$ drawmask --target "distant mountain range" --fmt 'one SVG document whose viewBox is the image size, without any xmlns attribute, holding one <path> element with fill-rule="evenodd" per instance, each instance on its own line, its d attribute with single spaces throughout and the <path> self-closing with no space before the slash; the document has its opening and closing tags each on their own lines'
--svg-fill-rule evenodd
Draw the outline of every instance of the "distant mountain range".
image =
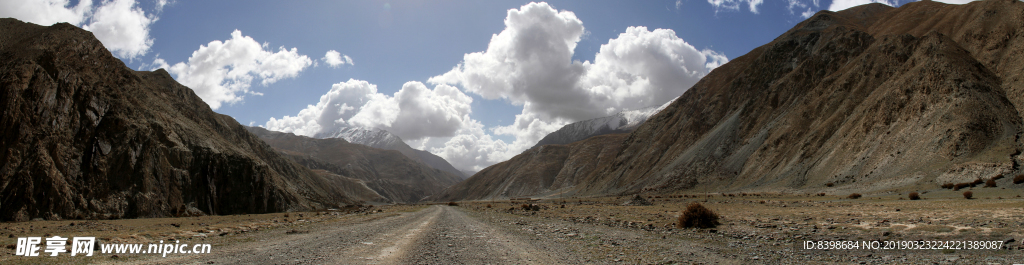
<svg viewBox="0 0 1024 265">
<path fill-rule="evenodd" d="M 342 138 L 334 138 L 318 139 L 286 133 L 270 131 L 259 127 L 247 127 L 248 130 L 288 157 L 302 165 L 319 172 L 358 179 L 389 202 L 402 203 L 415 203 L 428 196 L 437 194 L 446 188 L 462 180 L 461 176 L 445 171 L 433 168 L 396 150 L 386 150 L 359 144 L 350 143 Z M 389 143 L 402 143 L 397 137 L 387 137 L 388 133 L 364 133 L 371 130 L 358 130 L 357 134 L 351 134 L 357 137 L 370 135 L 361 139 L 377 139 L 376 143 L 388 143 L 388 139 L 398 140 Z"/>
<path fill-rule="evenodd" d="M 395 150 L 400 152 L 410 159 L 423 163 L 433 168 L 448 172 L 462 179 L 466 179 L 469 175 L 453 167 L 449 162 L 442 158 L 429 152 L 412 148 L 396 135 L 384 130 L 373 128 L 342 127 L 334 131 L 317 133 L 313 138 L 323 139 L 334 138 L 344 139 L 348 142 L 386 150 Z"/>
<path fill-rule="evenodd" d="M 492 166 L 435 197 L 438 201 L 521 197 L 593 196 L 639 193 L 672 193 L 690 190 L 798 192 L 803 193 L 900 192 L 910 190 L 938 189 L 941 184 L 1022 173 L 1024 86 L 1024 3 L 1019 1 L 989 0 L 954 6 L 930 1 L 910 2 L 898 8 L 872 3 L 838 12 L 821 11 L 770 42 L 713 70 L 676 100 L 624 137 L 592 137 L 566 145 L 539 145 L 510 160 Z M 621 121 L 599 119 L 567 129 L 547 143 L 559 143 L 585 137 L 595 131 L 614 131 Z"/>
</svg>

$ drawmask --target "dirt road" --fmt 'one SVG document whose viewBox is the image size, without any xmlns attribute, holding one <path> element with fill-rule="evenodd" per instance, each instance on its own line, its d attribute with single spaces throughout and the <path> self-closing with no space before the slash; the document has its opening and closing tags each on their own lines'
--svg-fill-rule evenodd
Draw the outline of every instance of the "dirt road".
<svg viewBox="0 0 1024 265">
<path fill-rule="evenodd" d="M 335 224 L 331 226 L 311 227 L 308 231 L 296 230 L 289 234 L 267 237 L 254 242 L 238 244 L 214 251 L 215 256 L 201 255 L 161 258 L 145 261 L 172 264 L 191 263 L 214 264 L 422 264 L 559 264 L 568 263 L 559 259 L 560 256 L 543 249 L 539 249 L 529 242 L 503 232 L 499 228 L 470 217 L 454 207 L 436 205 L 423 210 L 350 225 Z"/>
</svg>

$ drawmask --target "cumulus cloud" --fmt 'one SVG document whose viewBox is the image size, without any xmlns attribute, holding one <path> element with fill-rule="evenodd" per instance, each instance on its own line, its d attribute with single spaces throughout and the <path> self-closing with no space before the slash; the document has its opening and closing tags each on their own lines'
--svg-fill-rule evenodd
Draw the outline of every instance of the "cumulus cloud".
<svg viewBox="0 0 1024 265">
<path fill-rule="evenodd" d="M 148 52 L 153 43 L 153 39 L 149 35 L 149 26 L 158 19 L 154 16 L 147 16 L 141 8 L 137 7 L 134 0 L 114 0 L 104 2 L 102 6 L 96 9 L 90 24 L 81 26 L 84 29 L 90 31 L 110 50 L 119 57 L 131 59 L 143 55 Z"/>
<path fill-rule="evenodd" d="M 28 22 L 44 25 L 50 25 L 60 22 L 66 22 L 90 31 L 116 56 L 127 59 L 132 59 L 147 54 L 154 42 L 149 33 L 151 25 L 159 19 L 154 15 L 147 15 L 137 4 L 134 0 L 109 0 L 101 2 L 98 6 L 94 6 L 92 0 L 83 0 L 73 7 L 69 0 L 29 0 L 25 1 L 0 1 L 0 17 L 12 17 Z M 158 2 L 157 7 L 158 13 L 164 5 Z"/>
<path fill-rule="evenodd" d="M 873 3 L 879 3 L 891 6 L 897 6 L 897 0 L 888 1 L 890 0 L 833 0 L 828 9 L 831 11 L 838 11 L 861 5 Z"/>
<path fill-rule="evenodd" d="M 678 96 L 713 69 L 729 61 L 724 54 L 710 49 L 697 49 L 680 38 L 672 30 L 631 27 L 601 47 L 593 62 L 572 61 L 576 45 L 586 33 L 583 23 L 572 12 L 556 10 L 546 3 L 531 3 L 507 12 L 504 30 L 492 36 L 486 51 L 465 54 L 462 62 L 448 72 L 429 78 L 427 82 L 434 85 L 433 90 L 419 82 L 408 82 L 392 96 L 377 93 L 375 87 L 344 97 L 358 100 L 351 103 L 330 103 L 339 89 L 352 85 L 338 84 L 315 105 L 310 105 L 297 116 L 270 120 L 267 124 L 268 129 L 311 135 L 340 126 L 370 127 L 387 130 L 403 138 L 413 147 L 430 151 L 444 158 L 457 168 L 464 170 L 478 170 L 511 157 L 534 145 L 544 136 L 571 122 L 614 114 L 621 111 L 660 105 Z M 470 117 L 472 99 L 462 91 L 493 100 L 502 99 L 524 108 L 511 124 L 487 128 Z M 511 143 L 497 139 L 494 135 L 506 135 L 514 138 Z"/>
<path fill-rule="evenodd" d="M 506 99 L 514 104 L 523 106 L 522 113 L 517 115 L 513 124 L 491 128 L 492 134 L 512 136 L 516 139 L 488 157 L 505 159 L 533 145 L 544 136 L 570 122 L 614 114 L 621 111 L 659 105 L 680 95 L 710 71 L 729 61 L 725 55 L 709 49 L 699 50 L 676 36 L 674 31 L 667 29 L 649 30 L 645 27 L 630 27 L 616 38 L 601 46 L 593 62 L 571 61 L 576 44 L 585 31 L 580 20 L 570 11 L 558 11 L 544 3 L 531 3 L 518 10 L 510 10 L 505 21 L 506 29 L 492 37 L 486 51 L 466 54 L 462 62 L 449 72 L 429 78 L 429 83 L 457 85 L 486 99 Z M 473 146 L 470 139 L 480 140 L 480 146 L 495 146 L 492 139 L 481 137 L 450 138 L 452 142 L 436 149 L 445 153 L 444 158 L 459 156 L 454 152 Z"/>
<path fill-rule="evenodd" d="M 326 63 L 331 67 L 336 68 L 340 66 L 345 64 L 354 65 L 352 59 L 348 55 L 344 55 L 334 50 L 328 50 L 322 60 Z"/>
<path fill-rule="evenodd" d="M 764 0 L 708 0 L 708 3 L 715 7 L 716 11 L 721 9 L 730 10 L 736 11 L 740 9 L 740 4 L 746 4 L 751 12 L 756 14 L 759 13 L 758 6 L 762 4 Z"/>
<path fill-rule="evenodd" d="M 76 25 L 79 25 L 87 19 L 92 13 L 92 1 L 88 0 L 83 0 L 73 7 L 68 0 L 37 0 L 35 1 L 0 1 L 0 17 L 12 17 L 27 22 L 43 25 L 50 25 L 61 22 L 65 22 Z"/>
<path fill-rule="evenodd" d="M 311 136 L 321 132 L 329 132 L 345 127 L 380 128 L 395 134 L 405 140 L 418 140 L 429 137 L 451 137 L 469 121 L 472 99 L 453 86 L 437 85 L 432 90 L 422 83 L 413 81 L 405 83 L 401 89 L 391 96 L 377 92 L 376 86 L 365 81 L 351 79 L 345 82 L 334 84 L 329 92 L 322 96 L 316 105 L 309 105 L 296 116 L 286 116 L 280 119 L 272 118 L 267 122 L 267 129 Z"/>
<path fill-rule="evenodd" d="M 251 83 L 259 78 L 261 85 L 269 85 L 281 79 L 295 77 L 306 68 L 312 65 L 313 61 L 308 56 L 299 54 L 297 48 L 287 49 L 283 46 L 276 52 L 265 50 L 265 46 L 248 36 L 243 36 L 240 30 L 236 30 L 231 33 L 231 39 L 224 41 L 216 40 L 204 45 L 192 53 L 187 62 L 180 62 L 170 66 L 162 59 L 156 58 L 152 64 L 152 68 L 164 68 L 176 77 L 177 81 L 193 89 L 214 111 L 224 103 L 234 103 L 243 99 L 245 94 L 262 95 L 250 90 Z"/>
</svg>

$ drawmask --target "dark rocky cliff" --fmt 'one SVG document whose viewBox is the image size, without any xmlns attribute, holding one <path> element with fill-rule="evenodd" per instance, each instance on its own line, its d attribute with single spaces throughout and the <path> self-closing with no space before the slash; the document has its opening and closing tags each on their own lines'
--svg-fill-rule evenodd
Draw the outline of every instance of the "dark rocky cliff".
<svg viewBox="0 0 1024 265">
<path fill-rule="evenodd" d="M 9 19 L 0 19 L 0 97 L 0 204 L 0 220 L 26 220 L 30 219 L 163 217 L 184 215 L 260 213 L 333 207 L 369 198 L 352 197 L 332 184 L 356 185 L 352 181 L 327 178 L 284 158 L 230 117 L 215 113 L 190 89 L 175 82 L 166 71 L 134 72 L 111 55 L 91 33 L 65 23 L 45 27 Z"/>
</svg>

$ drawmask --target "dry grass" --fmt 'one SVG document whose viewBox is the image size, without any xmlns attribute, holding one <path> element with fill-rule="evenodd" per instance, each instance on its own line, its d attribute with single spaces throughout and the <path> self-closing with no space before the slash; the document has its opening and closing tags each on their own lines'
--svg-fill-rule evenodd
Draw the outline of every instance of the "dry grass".
<svg viewBox="0 0 1024 265">
<path fill-rule="evenodd" d="M 693 227 L 700 228 L 714 228 L 720 224 L 718 214 L 698 203 L 695 202 L 688 205 L 685 211 L 680 215 L 676 226 L 679 228 L 689 228 Z"/>
</svg>

